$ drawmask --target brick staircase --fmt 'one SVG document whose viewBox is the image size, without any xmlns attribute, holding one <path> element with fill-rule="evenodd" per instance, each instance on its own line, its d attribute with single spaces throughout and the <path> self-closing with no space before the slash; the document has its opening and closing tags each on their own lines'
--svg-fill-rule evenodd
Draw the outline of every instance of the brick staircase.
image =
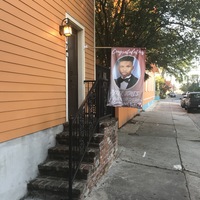
<svg viewBox="0 0 200 200">
<path fill-rule="evenodd" d="M 22 199 L 25 200 L 68 200 L 68 182 L 69 170 L 68 165 L 69 145 L 68 147 L 69 137 L 68 126 L 64 124 L 64 131 L 56 136 L 56 146 L 49 149 L 48 154 L 46 161 L 38 166 L 39 174 L 37 178 L 28 183 L 28 196 Z M 81 199 L 84 193 L 87 189 L 86 188 L 87 182 L 89 178 L 98 166 L 99 162 L 99 155 L 100 151 L 99 146 L 103 138 L 103 134 L 99 133 L 94 135 L 90 146 L 85 156 L 78 172 L 77 177 L 73 185 L 73 200 Z"/>
</svg>

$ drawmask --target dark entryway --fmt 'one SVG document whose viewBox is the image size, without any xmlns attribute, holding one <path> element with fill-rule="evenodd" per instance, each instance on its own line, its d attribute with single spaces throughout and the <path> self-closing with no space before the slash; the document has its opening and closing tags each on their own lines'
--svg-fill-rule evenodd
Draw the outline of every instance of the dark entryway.
<svg viewBox="0 0 200 200">
<path fill-rule="evenodd" d="M 96 65 L 96 80 L 101 79 L 103 79 L 103 85 L 102 83 L 100 92 L 101 91 L 100 95 L 101 103 L 100 107 L 101 107 L 100 111 L 100 115 L 101 117 L 105 115 L 111 114 L 114 118 L 115 114 L 115 109 L 114 107 L 106 106 L 107 104 L 108 93 L 109 89 L 110 81 L 110 67 L 105 67 L 98 65 Z"/>
<path fill-rule="evenodd" d="M 73 30 L 73 34 L 68 39 L 68 112 L 69 116 L 73 115 L 77 112 L 78 108 L 78 47 L 77 36 L 77 32 L 74 28 Z"/>
</svg>

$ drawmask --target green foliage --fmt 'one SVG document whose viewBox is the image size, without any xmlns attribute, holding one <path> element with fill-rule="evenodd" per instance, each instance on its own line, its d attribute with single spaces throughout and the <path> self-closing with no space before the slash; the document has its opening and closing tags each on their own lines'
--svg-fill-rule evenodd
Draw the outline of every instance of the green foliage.
<svg viewBox="0 0 200 200">
<path fill-rule="evenodd" d="M 200 54 L 199 43 L 200 33 L 199 29 L 200 25 L 199 21 L 200 17 L 199 9 L 200 5 L 200 0 L 187 1 L 183 0 L 101 0 L 96 0 L 96 47 L 143 47 L 147 49 L 147 57 L 146 61 L 147 65 L 147 69 L 150 69 L 150 64 L 154 62 L 157 66 L 162 67 L 168 72 L 176 76 L 180 80 L 182 79 L 182 75 L 189 70 L 191 60 Z M 110 49 L 108 48 L 97 49 L 97 55 L 98 59 L 103 66 L 110 66 Z"/>
<path fill-rule="evenodd" d="M 184 92 L 188 92 L 189 90 L 189 92 L 200 91 L 200 87 L 199 83 L 195 82 L 191 83 L 183 84 L 180 89 Z"/>
<path fill-rule="evenodd" d="M 162 99 L 166 97 L 167 90 L 168 91 L 171 89 L 166 83 L 164 78 L 160 76 L 158 77 L 156 77 L 156 92 L 157 90 L 161 99 L 162 97 Z"/>
</svg>

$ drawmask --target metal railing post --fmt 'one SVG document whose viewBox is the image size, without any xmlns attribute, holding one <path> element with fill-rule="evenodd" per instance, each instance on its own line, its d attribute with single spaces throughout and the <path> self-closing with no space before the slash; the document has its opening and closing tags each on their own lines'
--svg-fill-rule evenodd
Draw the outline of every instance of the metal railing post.
<svg viewBox="0 0 200 200">
<path fill-rule="evenodd" d="M 72 194 L 73 196 L 72 192 L 72 188 L 73 180 L 72 182 L 73 177 L 72 172 L 73 174 L 72 163 L 72 132 L 73 130 L 72 125 L 73 121 L 73 117 L 71 116 L 69 120 L 69 189 L 68 193 L 69 197 L 69 200 L 72 200 L 73 199 Z"/>
<path fill-rule="evenodd" d="M 106 100 L 108 87 L 108 81 L 103 80 L 102 78 L 97 81 L 83 81 L 88 84 L 86 89 L 88 93 L 85 99 L 74 116 L 70 116 L 69 121 L 69 187 L 68 194 L 69 200 L 73 200 L 73 183 L 76 178 L 78 172 L 82 161 L 85 155 L 90 142 L 95 131 L 99 132 L 99 122 L 102 117 L 107 117 L 112 115 L 107 113 L 106 104 L 105 100 Z"/>
</svg>

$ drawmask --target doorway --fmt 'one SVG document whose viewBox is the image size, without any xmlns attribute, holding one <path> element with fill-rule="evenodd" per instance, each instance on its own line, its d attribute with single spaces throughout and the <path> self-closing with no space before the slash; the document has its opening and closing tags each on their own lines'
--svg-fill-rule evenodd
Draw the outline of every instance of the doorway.
<svg viewBox="0 0 200 200">
<path fill-rule="evenodd" d="M 67 13 L 66 14 L 66 18 L 68 18 L 72 27 L 72 36 L 68 37 L 66 43 L 67 41 L 66 47 L 67 51 L 66 58 L 66 121 L 70 121 L 69 120 L 70 115 L 75 115 L 79 107 L 82 103 L 85 97 L 85 87 L 84 83 L 85 77 L 85 48 L 84 50 L 85 44 L 85 30 L 84 26 Z"/>
<path fill-rule="evenodd" d="M 76 31 L 73 27 L 72 32 L 72 37 L 71 35 L 68 39 L 68 116 L 72 116 L 75 115 L 78 109 L 78 44 L 77 29 Z"/>
</svg>

